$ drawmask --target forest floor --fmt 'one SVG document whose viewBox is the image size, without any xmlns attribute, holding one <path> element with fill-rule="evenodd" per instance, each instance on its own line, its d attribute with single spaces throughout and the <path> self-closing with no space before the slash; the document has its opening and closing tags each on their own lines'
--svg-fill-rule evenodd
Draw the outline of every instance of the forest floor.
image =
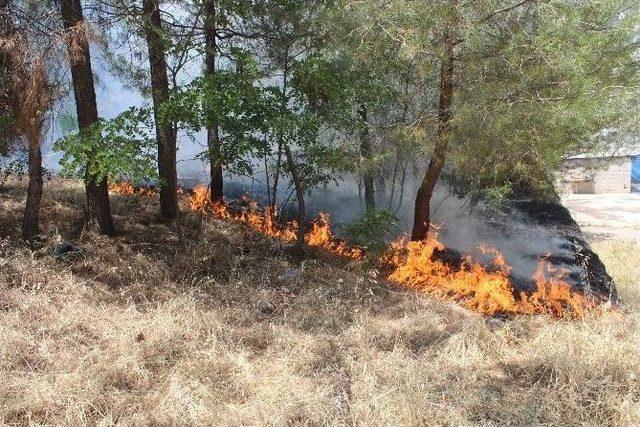
<svg viewBox="0 0 640 427">
<path fill-rule="evenodd" d="M 18 238 L 25 186 L 13 185 L 0 192 L 0 312 L 2 317 L 1 398 L 3 425 L 218 425 L 497 426 L 550 425 L 631 426 L 640 424 L 640 247 L 629 241 L 600 241 L 593 244 L 615 278 L 625 305 L 620 309 L 579 320 L 557 320 L 542 316 L 520 316 L 505 320 L 489 319 L 450 303 L 389 286 L 378 279 L 367 262 L 349 262 L 318 252 L 296 267 L 281 244 L 257 234 L 241 225 L 185 213 L 174 225 L 156 221 L 157 199 L 140 196 L 112 196 L 113 210 L 121 234 L 114 239 L 79 229 L 83 192 L 79 182 L 55 181 L 46 183 L 42 212 L 43 246 L 30 250 Z M 57 258 L 52 255 L 56 243 L 71 240 L 78 250 Z"/>
</svg>

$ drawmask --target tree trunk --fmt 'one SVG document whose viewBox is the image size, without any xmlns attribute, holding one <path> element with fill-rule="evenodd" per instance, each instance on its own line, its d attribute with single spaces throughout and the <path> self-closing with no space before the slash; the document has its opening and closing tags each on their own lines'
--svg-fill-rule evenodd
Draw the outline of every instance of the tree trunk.
<svg viewBox="0 0 640 427">
<path fill-rule="evenodd" d="M 24 239 L 28 241 L 33 239 L 39 232 L 39 213 L 43 187 L 42 168 L 42 156 L 39 135 L 27 135 L 29 149 L 28 164 L 29 180 L 26 203 L 22 226 L 22 234 Z"/>
<path fill-rule="evenodd" d="M 177 189 L 178 185 L 176 160 L 177 154 L 176 134 L 171 123 L 166 123 L 159 119 L 161 106 L 169 99 L 169 82 L 167 72 L 166 55 L 162 37 L 162 24 L 158 0 L 143 0 L 143 11 L 146 17 L 145 32 L 149 58 L 152 95 L 158 154 L 158 169 L 160 181 L 160 215 L 166 219 L 174 219 L 178 214 L 178 208 Z"/>
<path fill-rule="evenodd" d="M 451 111 L 453 98 L 454 52 L 454 39 L 452 33 L 448 32 L 443 39 L 444 49 L 444 56 L 441 67 L 441 74 L 438 113 L 438 125 L 437 136 L 433 154 L 423 180 L 417 194 L 415 203 L 413 228 L 411 237 L 413 241 L 423 240 L 427 237 L 430 225 L 430 204 L 434 189 L 437 183 L 445 163 L 447 151 L 451 136 L 450 131 Z"/>
<path fill-rule="evenodd" d="M 25 209 L 22 224 L 22 233 L 24 240 L 29 241 L 36 237 L 39 232 L 39 213 L 43 187 L 42 170 L 42 158 L 40 140 L 41 116 L 37 117 L 30 117 L 30 126 L 26 130 L 26 138 L 28 145 L 28 171 L 29 179 Z M 0 113 L 5 113 L 4 107 L 9 113 L 10 109 L 20 110 L 20 106 L 9 107 L 11 102 L 21 102 L 11 95 L 19 95 L 19 89 L 11 84 L 9 74 L 16 74 L 21 75 L 20 80 L 25 81 L 28 76 L 24 75 L 30 71 L 23 68 L 19 61 L 7 57 L 6 52 L 2 51 L 0 55 L 0 73 L 7 72 L 2 77 L 7 79 L 2 82 L 4 86 L 0 93 L 8 98 L 0 100 L 3 108 Z M 0 37 L 10 37 L 16 34 L 10 14 L 10 0 L 0 0 Z M 39 69 L 37 76 L 44 77 L 43 69 Z M 38 110 L 37 114 L 45 114 Z M 37 77 L 34 81 L 40 81 Z"/>
<path fill-rule="evenodd" d="M 399 158 L 396 154 L 396 159 L 394 163 L 394 165 L 392 177 L 392 182 L 390 194 L 388 199 L 387 210 L 391 211 L 395 195 L 396 187 L 397 183 L 396 185 L 398 170 Z"/>
<path fill-rule="evenodd" d="M 400 191 L 397 205 L 394 211 L 393 210 L 394 215 L 397 215 L 401 208 L 403 204 L 404 198 L 407 170 L 407 166 L 403 166 L 402 169 L 402 175 L 400 185 Z"/>
<path fill-rule="evenodd" d="M 60 0 L 61 12 L 64 28 L 67 32 L 68 41 L 67 41 L 79 128 L 81 132 L 86 130 L 98 121 L 98 116 L 96 99 L 88 40 L 84 31 L 85 23 L 82 14 L 81 0 Z M 111 213 L 108 192 L 107 177 L 100 179 L 90 173 L 88 166 L 85 178 L 85 187 L 87 198 L 86 214 L 88 222 L 93 218 L 97 218 L 102 234 L 115 235 L 115 230 Z M 91 153 L 87 153 L 90 159 Z"/>
<path fill-rule="evenodd" d="M 363 166 L 364 196 L 366 209 L 367 211 L 375 209 L 375 198 L 374 175 L 371 164 L 373 151 L 371 142 L 369 124 L 367 117 L 367 110 L 365 106 L 361 105 L 358 110 L 361 121 L 360 146 L 360 150 Z"/>
<path fill-rule="evenodd" d="M 209 119 L 207 127 L 207 144 L 209 153 L 210 171 L 210 178 L 211 200 L 214 202 L 222 202 L 224 189 L 223 176 L 223 169 L 219 131 L 217 119 L 213 117 Z M 205 19 L 204 23 L 205 39 L 205 77 L 214 78 L 216 71 L 217 39 L 216 0 L 205 0 Z"/>
<path fill-rule="evenodd" d="M 11 72 L 11 65 L 9 55 L 6 49 L 0 49 L 0 117 L 10 117 L 13 111 L 16 96 L 13 86 Z M 10 0 L 0 0 L 0 38 L 8 39 L 14 30 L 10 12 Z M 4 126 L 0 128 L 0 155 L 6 155 L 9 150 L 11 131 L 9 127 L 5 128 Z M 0 181 L 2 178 L 2 170 L 0 170 Z"/>
<path fill-rule="evenodd" d="M 0 37 L 6 37 L 11 34 L 13 25 L 10 14 L 10 0 L 0 0 Z M 7 69 L 7 56 L 5 50 L 1 48 L 0 53 L 0 72 L 5 72 Z M 8 81 L 6 82 L 2 81 L 3 85 L 0 90 L 0 94 L 4 94 L 4 92 L 9 90 L 9 86 Z"/>
<path fill-rule="evenodd" d="M 284 144 L 284 148 L 289 170 L 291 174 L 297 199 L 297 220 L 298 224 L 296 245 L 301 248 L 305 242 L 305 233 L 306 211 L 304 195 L 305 191 L 297 166 L 295 163 L 291 150 L 288 144 Z"/>
<path fill-rule="evenodd" d="M 276 163 L 275 167 L 273 185 L 271 190 L 268 189 L 268 191 L 271 191 L 271 203 L 270 207 L 272 213 L 275 212 L 277 204 L 278 188 L 280 175 L 280 171 L 282 166 L 282 159 L 283 145 L 281 140 L 278 144 L 278 149 L 276 159 Z"/>
</svg>

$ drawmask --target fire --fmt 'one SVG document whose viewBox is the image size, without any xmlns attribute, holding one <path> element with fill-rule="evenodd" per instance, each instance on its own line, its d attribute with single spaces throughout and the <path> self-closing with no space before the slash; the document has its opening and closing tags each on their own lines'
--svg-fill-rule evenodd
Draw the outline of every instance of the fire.
<svg viewBox="0 0 640 427">
<path fill-rule="evenodd" d="M 145 187 L 135 187 L 125 180 L 124 182 L 114 183 L 109 185 L 109 192 L 113 194 L 126 195 L 130 195 L 137 194 L 148 197 L 152 197 L 156 196 L 156 192 L 154 189 Z"/>
<path fill-rule="evenodd" d="M 593 299 L 589 299 L 583 295 L 573 292 L 570 285 L 562 280 L 562 276 L 550 277 L 546 277 L 555 273 L 543 259 L 539 265 L 534 277 L 538 289 L 530 295 L 521 294 L 521 298 L 523 302 L 529 310 L 529 313 L 535 313 L 542 312 L 561 317 L 566 313 L 566 309 L 570 308 L 572 313 L 577 317 L 582 317 L 587 310 L 595 307 L 596 303 Z"/>
<path fill-rule="evenodd" d="M 330 228 L 329 215 L 326 213 L 320 213 L 319 218 L 313 223 L 311 231 L 307 236 L 306 241 L 309 246 L 318 247 L 322 248 L 348 258 L 356 259 L 360 259 L 364 257 L 364 251 L 360 248 L 347 246 L 344 242 L 336 239 L 333 235 Z"/>
<path fill-rule="evenodd" d="M 389 280 L 402 286 L 420 292 L 455 301 L 471 309 L 487 315 L 546 314 L 560 318 L 569 317 L 578 318 L 597 307 L 598 303 L 595 298 L 573 291 L 570 284 L 563 280 L 562 273 L 552 269 L 545 260 L 541 260 L 534 277 L 536 288 L 533 292 L 518 292 L 509 276 L 510 267 L 498 249 L 479 247 L 483 253 L 493 255 L 493 268 L 489 268 L 467 257 L 461 267 L 454 267 L 438 259 L 433 255 L 446 248 L 435 233 L 431 233 L 425 241 L 408 242 L 403 239 L 393 242 L 388 251 L 379 262 L 390 268 Z M 277 212 L 260 208 L 256 202 L 248 198 L 243 198 L 246 209 L 235 211 L 224 203 L 212 203 L 208 189 L 203 186 L 196 186 L 187 199 L 192 211 L 222 219 L 241 222 L 266 235 L 287 242 L 296 241 L 297 221 L 282 223 L 277 220 Z M 332 234 L 328 213 L 321 213 L 306 236 L 306 245 L 320 248 L 350 259 L 362 259 L 365 254 L 362 248 L 348 246 Z M 111 185 L 110 191 L 119 194 L 135 194 L 135 189 L 128 183 Z"/>
<path fill-rule="evenodd" d="M 291 242 L 296 240 L 296 233 L 298 225 L 296 221 L 292 221 L 282 224 L 277 221 L 277 213 L 268 208 L 261 210 L 256 202 L 245 196 L 242 201 L 248 206 L 247 210 L 239 212 L 232 212 L 225 203 L 213 203 L 210 199 L 210 192 L 205 186 L 196 186 L 188 200 L 191 210 L 202 213 L 209 212 L 215 217 L 222 219 L 229 219 L 245 223 L 257 231 L 283 241 Z M 314 222 L 311 230 L 306 237 L 306 242 L 309 246 L 321 248 L 345 257 L 356 259 L 361 259 L 365 255 L 362 249 L 348 246 L 342 241 L 335 238 L 330 230 L 329 215 L 321 212 L 319 219 Z"/>
<path fill-rule="evenodd" d="M 547 314 L 559 317 L 580 317 L 597 305 L 594 299 L 572 291 L 570 285 L 562 280 L 561 276 L 549 277 L 553 272 L 543 259 L 540 263 L 535 278 L 537 290 L 531 293 L 517 292 L 508 276 L 510 268 L 506 263 L 501 253 L 494 249 L 484 251 L 494 253 L 496 271 L 491 271 L 480 264 L 467 260 L 463 266 L 456 269 L 434 258 L 434 252 L 445 248 L 433 233 L 426 241 L 410 242 L 398 241 L 393 243 L 391 253 L 387 260 L 392 266 L 393 270 L 389 277 L 392 281 L 418 291 L 454 300 L 469 308 L 487 315 L 506 314 Z"/>
<path fill-rule="evenodd" d="M 190 205 L 191 210 L 202 213 L 213 206 L 210 198 L 209 191 L 206 187 L 202 186 L 198 186 L 193 189 L 191 194 L 188 199 L 189 207 Z"/>
<path fill-rule="evenodd" d="M 130 183 L 125 181 L 125 182 L 116 183 L 110 184 L 109 188 L 109 192 L 113 194 L 129 195 L 133 195 L 135 193 L 135 189 L 134 188 Z"/>
<path fill-rule="evenodd" d="M 296 237 L 297 222 L 293 221 L 284 224 L 280 224 L 276 221 L 277 213 L 268 208 L 261 211 L 256 202 L 246 197 L 243 200 L 248 207 L 247 210 L 236 212 L 232 211 L 227 205 L 221 202 L 213 203 L 210 198 L 210 192 L 205 186 L 198 186 L 193 189 L 191 194 L 188 199 L 189 206 L 192 210 L 203 214 L 208 213 L 217 218 L 233 220 L 246 223 L 257 231 L 280 240 L 287 241 L 294 241 Z"/>
</svg>

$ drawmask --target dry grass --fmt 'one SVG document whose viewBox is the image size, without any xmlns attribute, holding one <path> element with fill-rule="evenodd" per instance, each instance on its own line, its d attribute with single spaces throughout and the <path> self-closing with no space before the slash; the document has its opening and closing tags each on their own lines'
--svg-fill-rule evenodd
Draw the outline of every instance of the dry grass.
<svg viewBox="0 0 640 427">
<path fill-rule="evenodd" d="M 22 189 L 16 186 L 0 197 L 0 244 L 0 281 L 2 324 L 2 423 L 9 425 L 405 425 L 497 426 L 514 425 L 640 425 L 640 388 L 638 350 L 640 343 L 639 248 L 615 241 L 596 245 L 617 280 L 628 309 L 579 321 L 558 321 L 543 317 L 520 317 L 503 322 L 491 321 L 452 305 L 378 284 L 364 266 L 319 258 L 307 260 L 295 275 L 282 247 L 237 225 L 212 220 L 202 221 L 191 213 L 170 227 L 154 220 L 155 201 L 144 198 L 113 197 L 117 222 L 126 233 L 112 240 L 87 232 L 75 240 L 84 254 L 59 261 L 50 256 L 54 243 L 73 234 L 82 193 L 77 184 L 59 183 L 46 185 L 44 205 L 47 245 L 34 251 L 25 248 L 18 239 Z"/>
</svg>

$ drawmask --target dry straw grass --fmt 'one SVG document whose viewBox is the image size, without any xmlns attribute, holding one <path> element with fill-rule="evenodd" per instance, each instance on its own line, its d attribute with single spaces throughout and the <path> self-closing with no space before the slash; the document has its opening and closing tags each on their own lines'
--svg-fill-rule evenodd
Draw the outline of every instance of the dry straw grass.
<svg viewBox="0 0 640 427">
<path fill-rule="evenodd" d="M 79 185 L 56 182 L 45 187 L 44 224 L 49 244 L 35 252 L 24 248 L 18 239 L 22 189 L 16 186 L 1 194 L 0 235 L 7 236 L 0 245 L 0 281 L 2 324 L 2 422 L 7 425 L 347 425 L 370 426 L 386 425 L 503 426 L 507 425 L 624 426 L 640 425 L 639 296 L 640 250 L 629 243 L 603 242 L 596 246 L 618 280 L 621 295 L 628 303 L 625 310 L 579 321 L 559 321 L 543 317 L 518 317 L 505 322 L 491 321 L 453 305 L 378 284 L 363 265 L 326 259 L 321 254 L 294 272 L 283 248 L 237 225 L 187 215 L 171 228 L 154 220 L 155 201 L 145 198 L 113 197 L 116 220 L 127 233 L 112 240 L 87 232 L 77 241 L 84 254 L 57 261 L 50 254 L 55 242 L 72 234 L 82 198 Z"/>
</svg>

